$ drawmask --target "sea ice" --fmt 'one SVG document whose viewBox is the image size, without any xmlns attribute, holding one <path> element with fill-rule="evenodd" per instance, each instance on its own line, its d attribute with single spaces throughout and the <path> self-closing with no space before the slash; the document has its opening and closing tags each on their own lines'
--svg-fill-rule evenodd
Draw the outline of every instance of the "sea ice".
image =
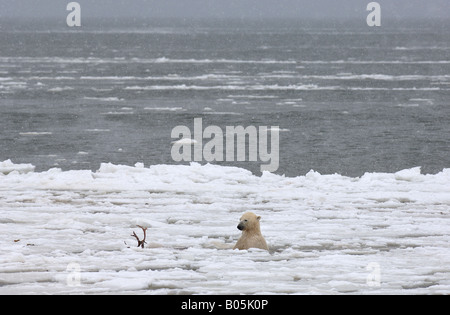
<svg viewBox="0 0 450 315">
<path fill-rule="evenodd" d="M 57 169 L 36 173 L 30 164 L 14 164 L 8 160 L 0 164 L 0 294 L 106 294 L 122 293 L 137 294 L 339 294 L 450 294 L 450 169 L 434 175 L 424 175 L 416 168 L 395 173 L 367 173 L 358 179 L 337 175 L 322 175 L 313 171 L 303 176 L 291 178 L 265 172 L 262 176 L 256 176 L 244 169 L 211 165 L 156 165 L 146 168 L 141 162 L 132 167 L 102 163 L 98 171 L 64 171 Z M 231 250 L 241 233 L 236 227 L 240 215 L 249 210 L 261 216 L 261 228 L 271 252 L 254 249 L 239 251 Z M 147 226 L 147 247 L 139 249 L 132 232 L 142 233 L 136 225 Z"/>
<path fill-rule="evenodd" d="M 24 173 L 33 172 L 35 168 L 36 167 L 30 164 L 13 164 L 11 160 L 7 160 L 3 162 L 0 162 L 0 174 L 6 175 L 12 172 Z"/>
</svg>

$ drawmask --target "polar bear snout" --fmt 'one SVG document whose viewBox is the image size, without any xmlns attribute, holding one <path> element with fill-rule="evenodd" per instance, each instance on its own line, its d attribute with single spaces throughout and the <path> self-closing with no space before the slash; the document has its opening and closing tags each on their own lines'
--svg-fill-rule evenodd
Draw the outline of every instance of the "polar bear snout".
<svg viewBox="0 0 450 315">
<path fill-rule="evenodd" d="M 241 220 L 237 227 L 238 229 L 242 231 L 246 229 L 248 224 L 248 219 L 244 218 L 241 218 Z"/>
</svg>

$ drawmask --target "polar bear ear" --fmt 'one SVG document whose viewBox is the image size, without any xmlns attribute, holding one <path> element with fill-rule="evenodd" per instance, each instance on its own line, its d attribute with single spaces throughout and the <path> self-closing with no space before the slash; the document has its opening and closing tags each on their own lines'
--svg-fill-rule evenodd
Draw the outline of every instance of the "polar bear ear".
<svg viewBox="0 0 450 315">
<path fill-rule="evenodd" d="M 258 222 L 261 218 L 261 216 L 257 216 L 257 217 Z"/>
</svg>

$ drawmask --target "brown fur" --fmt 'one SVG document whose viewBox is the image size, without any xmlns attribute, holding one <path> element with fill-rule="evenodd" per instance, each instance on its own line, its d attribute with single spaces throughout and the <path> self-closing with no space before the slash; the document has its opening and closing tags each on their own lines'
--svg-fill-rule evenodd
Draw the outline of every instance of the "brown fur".
<svg viewBox="0 0 450 315">
<path fill-rule="evenodd" d="M 266 242 L 260 231 L 260 222 L 261 217 L 256 215 L 251 212 L 246 212 L 241 218 L 238 227 L 239 230 L 242 230 L 242 235 L 238 241 L 233 249 L 246 250 L 250 248 L 257 248 L 267 250 L 269 250 Z"/>
</svg>

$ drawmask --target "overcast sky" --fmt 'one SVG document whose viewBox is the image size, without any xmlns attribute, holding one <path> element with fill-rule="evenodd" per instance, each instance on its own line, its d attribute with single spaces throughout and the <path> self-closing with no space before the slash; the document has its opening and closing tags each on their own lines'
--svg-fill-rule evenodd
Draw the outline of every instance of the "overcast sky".
<svg viewBox="0 0 450 315">
<path fill-rule="evenodd" d="M 351 18 L 363 16 L 367 16 L 366 7 L 371 0 L 78 0 L 82 10 L 83 17 L 168 17 L 190 18 L 195 17 L 209 17 L 259 18 L 263 17 L 280 18 L 319 18 L 338 17 Z M 443 18 L 450 19 L 450 0 L 378 0 L 381 6 L 383 18 Z M 67 17 L 66 6 L 72 0 L 0 0 L 0 17 L 33 17 L 40 18 L 49 16 L 54 17 Z"/>
</svg>

